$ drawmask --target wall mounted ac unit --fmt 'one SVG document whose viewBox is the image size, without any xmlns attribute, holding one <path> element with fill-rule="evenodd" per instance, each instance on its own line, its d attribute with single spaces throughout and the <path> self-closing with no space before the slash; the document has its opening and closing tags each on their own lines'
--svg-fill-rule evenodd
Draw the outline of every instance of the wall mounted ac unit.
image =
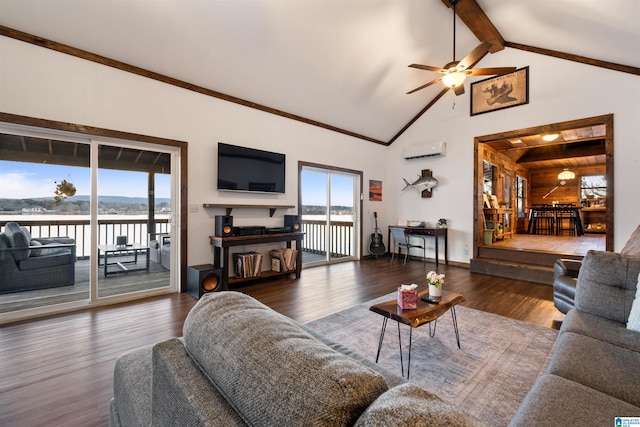
<svg viewBox="0 0 640 427">
<path fill-rule="evenodd" d="M 445 155 L 446 147 L 446 142 L 442 141 L 440 142 L 423 144 L 419 145 L 409 146 L 404 148 L 403 153 L 405 159 L 414 159 L 418 158 L 440 156 Z"/>
</svg>

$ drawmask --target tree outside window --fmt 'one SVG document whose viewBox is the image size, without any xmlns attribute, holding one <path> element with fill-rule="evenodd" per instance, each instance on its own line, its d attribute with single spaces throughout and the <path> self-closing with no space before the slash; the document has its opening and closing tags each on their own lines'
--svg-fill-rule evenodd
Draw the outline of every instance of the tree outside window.
<svg viewBox="0 0 640 427">
<path fill-rule="evenodd" d="M 606 199 L 607 190 L 606 175 L 591 175 L 589 176 L 582 176 L 580 179 L 580 194 L 581 200 L 594 199 Z"/>
</svg>

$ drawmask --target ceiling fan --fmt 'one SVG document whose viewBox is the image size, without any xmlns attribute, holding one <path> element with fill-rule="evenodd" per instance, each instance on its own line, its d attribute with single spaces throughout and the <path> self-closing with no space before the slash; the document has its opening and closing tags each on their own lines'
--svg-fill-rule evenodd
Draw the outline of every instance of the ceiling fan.
<svg viewBox="0 0 640 427">
<path fill-rule="evenodd" d="M 514 72 L 516 67 L 477 68 L 477 69 L 470 68 L 474 65 L 488 53 L 491 45 L 487 42 L 483 42 L 475 48 L 465 57 L 460 61 L 456 61 L 456 33 L 455 29 L 456 23 L 456 5 L 460 0 L 448 0 L 453 8 L 453 61 L 448 63 L 443 68 L 417 64 L 411 64 L 409 67 L 436 72 L 444 75 L 406 93 L 410 94 L 442 81 L 446 87 L 445 92 L 451 87 L 457 97 L 465 92 L 463 83 L 467 76 L 492 75 L 501 75 Z"/>
</svg>

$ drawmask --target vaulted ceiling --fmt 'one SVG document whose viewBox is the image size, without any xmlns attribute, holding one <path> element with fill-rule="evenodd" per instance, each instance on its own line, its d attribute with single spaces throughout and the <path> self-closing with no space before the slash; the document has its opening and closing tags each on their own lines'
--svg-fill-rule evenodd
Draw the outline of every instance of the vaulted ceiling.
<svg viewBox="0 0 640 427">
<path fill-rule="evenodd" d="M 452 11 L 447 0 L 134 0 L 0 0 L 0 34 L 67 52 L 223 99 L 382 144 L 390 144 L 427 109 L 444 88 L 437 84 L 408 96 L 406 92 L 436 77 L 432 72 L 407 68 L 411 62 L 441 66 L 452 60 Z M 636 0 L 459 0 L 455 59 L 460 59 L 482 41 L 490 41 L 497 63 L 503 49 L 528 50 L 615 69 L 625 73 L 640 74 L 640 34 L 637 23 L 640 12 L 640 2 Z M 529 64 L 504 63 L 498 65 L 522 67 Z M 451 90 L 442 97 L 455 98 Z M 469 81 L 477 81 L 486 77 L 471 77 Z"/>
</svg>

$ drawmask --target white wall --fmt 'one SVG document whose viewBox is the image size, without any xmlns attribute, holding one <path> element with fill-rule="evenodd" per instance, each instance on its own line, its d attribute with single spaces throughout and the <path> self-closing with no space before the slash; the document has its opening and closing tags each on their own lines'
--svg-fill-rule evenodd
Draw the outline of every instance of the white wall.
<svg viewBox="0 0 640 427">
<path fill-rule="evenodd" d="M 468 262 L 473 246 L 473 154 L 474 137 L 541 125 L 608 114 L 614 114 L 615 249 L 620 250 L 632 232 L 640 223 L 640 163 L 640 110 L 638 101 L 640 94 L 640 77 L 510 49 L 497 55 L 484 59 L 478 67 L 504 66 L 530 67 L 529 104 L 471 117 L 469 113 L 470 83 L 466 84 L 466 94 L 456 97 L 449 91 L 396 142 L 391 146 L 389 180 L 400 188 L 402 177 L 415 179 L 422 169 L 431 169 L 439 182 L 432 198 L 423 199 L 414 191 L 390 193 L 388 220 L 393 222 L 400 218 L 405 218 L 435 221 L 439 218 L 447 218 L 450 228 L 450 259 Z M 447 141 L 447 152 L 445 157 L 410 160 L 402 159 L 402 148 L 426 141 Z M 425 106 L 433 95 L 425 95 Z M 482 80 L 474 77 L 470 82 Z"/>
<path fill-rule="evenodd" d="M 0 37 L 0 111 L 16 114 L 187 141 L 189 145 L 188 204 L 200 206 L 199 212 L 189 214 L 188 265 L 212 262 L 212 251 L 206 236 L 213 234 L 213 215 L 224 214 L 223 210 L 204 210 L 201 203 L 297 204 L 297 164 L 299 160 L 364 171 L 363 247 L 365 254 L 373 224 L 372 212 L 377 210 L 386 245 L 386 227 L 400 219 L 415 219 L 433 222 L 446 217 L 450 226 L 449 259 L 468 263 L 473 241 L 473 137 L 539 125 L 613 113 L 615 137 L 615 248 L 620 249 L 640 220 L 640 191 L 637 185 L 640 180 L 639 150 L 640 120 L 638 105 L 640 86 L 638 77 L 509 49 L 482 61 L 481 66 L 530 66 L 530 104 L 469 117 L 469 84 L 466 94 L 458 97 L 448 93 L 389 148 L 205 96 L 11 39 Z M 285 196 L 247 195 L 219 192 L 215 188 L 215 148 L 218 141 L 287 153 L 287 191 Z M 443 157 L 407 161 L 402 158 L 402 147 L 423 141 L 447 141 L 447 154 Z M 439 182 L 432 198 L 423 200 L 414 190 L 401 192 L 404 177 L 411 181 L 424 169 L 432 169 Z M 264 209 L 233 210 L 234 221 L 241 225 L 264 224 L 268 226 L 280 226 L 284 212 L 278 211 L 272 219 Z M 369 179 L 383 180 L 383 202 L 370 202 L 366 196 Z M 431 98 L 427 92 L 412 96 L 425 96 L 425 106 Z"/>
<path fill-rule="evenodd" d="M 155 81 L 7 38 L 0 37 L 0 111 L 15 114 L 136 133 L 188 142 L 188 203 L 199 207 L 199 212 L 188 214 L 188 266 L 213 262 L 213 252 L 207 237 L 214 231 L 213 217 L 225 213 L 224 209 L 202 209 L 202 203 L 216 203 L 297 205 L 297 176 L 298 160 L 364 171 L 365 192 L 370 178 L 386 182 L 385 159 L 386 147 L 181 89 Z M 287 186 L 285 195 L 243 194 L 216 191 L 216 149 L 218 141 L 287 153 Z M 232 214 L 236 225 L 251 225 L 282 226 L 284 213 L 297 213 L 296 208 L 289 211 L 278 210 L 271 219 L 267 209 L 235 209 Z M 364 206 L 364 247 L 368 246 L 367 240 L 373 226 L 373 217 Z M 383 213 L 386 202 L 377 202 L 373 209 Z"/>
</svg>

